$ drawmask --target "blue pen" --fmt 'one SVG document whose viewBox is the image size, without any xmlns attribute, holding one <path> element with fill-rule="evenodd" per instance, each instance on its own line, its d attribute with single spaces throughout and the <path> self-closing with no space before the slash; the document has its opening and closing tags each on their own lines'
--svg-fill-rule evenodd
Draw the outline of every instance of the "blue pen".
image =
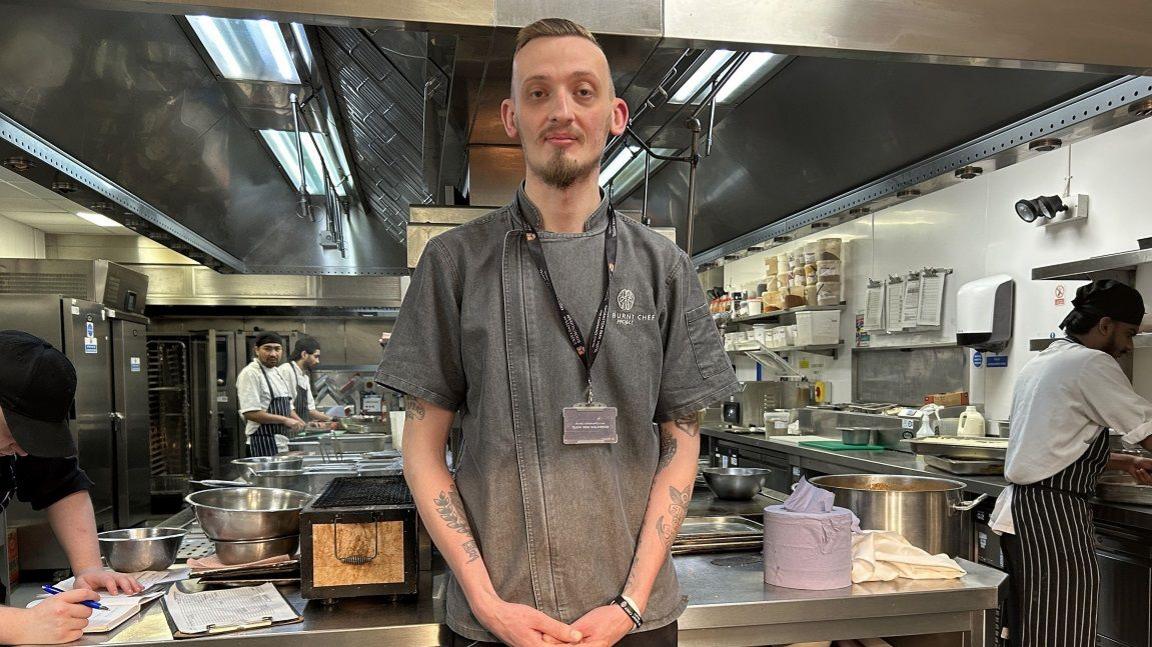
<svg viewBox="0 0 1152 647">
<path fill-rule="evenodd" d="M 109 608 L 97 602 L 89 600 L 85 600 L 80 603 L 89 608 L 96 610 L 108 611 Z M 60 594 L 66 592 L 51 585 L 45 585 L 41 588 L 48 593 L 54 595 Z"/>
</svg>

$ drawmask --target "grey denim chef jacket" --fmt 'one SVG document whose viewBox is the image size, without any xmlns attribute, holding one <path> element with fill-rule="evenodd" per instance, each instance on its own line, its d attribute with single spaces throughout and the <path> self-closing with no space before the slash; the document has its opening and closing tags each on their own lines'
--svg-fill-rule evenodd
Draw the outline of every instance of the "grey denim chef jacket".
<svg viewBox="0 0 1152 647">
<path fill-rule="evenodd" d="M 611 283 L 609 321 L 602 348 L 592 370 L 595 400 L 618 408 L 618 442 L 610 445 L 564 445 L 562 438 L 562 408 L 584 401 L 584 368 L 565 335 L 554 301 L 527 252 L 523 217 L 540 223 L 539 213 L 521 189 L 513 203 L 430 240 L 415 272 L 376 378 L 382 385 L 460 413 L 463 438 L 455 481 L 496 592 L 506 601 L 530 605 L 563 622 L 572 622 L 594 608 L 608 603 L 623 590 L 635 551 L 658 459 L 658 432 L 653 422 L 670 421 L 722 399 L 739 389 L 690 259 L 669 240 L 631 219 L 618 217 L 618 262 Z M 578 234 L 539 232 L 559 296 L 587 335 L 604 289 L 604 240 L 608 204 L 605 198 Z M 685 608 L 670 557 L 659 571 L 641 630 L 655 629 L 673 622 Z M 452 630 L 472 640 L 494 640 L 470 612 L 460 585 L 450 578 L 446 620 Z"/>
</svg>

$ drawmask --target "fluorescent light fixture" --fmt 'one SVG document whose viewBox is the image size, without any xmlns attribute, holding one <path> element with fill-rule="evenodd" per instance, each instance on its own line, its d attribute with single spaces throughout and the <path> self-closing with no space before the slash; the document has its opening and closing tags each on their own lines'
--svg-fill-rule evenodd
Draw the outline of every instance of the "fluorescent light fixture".
<svg viewBox="0 0 1152 647">
<path fill-rule="evenodd" d="M 786 57 L 782 55 L 764 52 L 751 52 L 716 93 L 717 101 L 722 103 L 737 99 L 766 74 L 783 62 Z M 716 50 L 706 58 L 672 96 L 669 102 L 676 103 L 686 103 L 707 83 L 718 70 L 737 53 L 729 50 Z M 709 92 L 703 90 L 694 101 L 701 101 Z"/>
<path fill-rule="evenodd" d="M 291 29 L 302 54 L 306 66 L 311 71 L 314 66 L 314 60 L 305 29 L 300 23 L 291 23 Z"/>
<path fill-rule="evenodd" d="M 189 23 L 211 58 L 225 78 L 236 80 L 265 81 L 300 85 L 300 79 L 293 63 L 292 57 L 279 24 L 269 20 L 232 19 L 202 16 L 188 16 Z"/>
<path fill-rule="evenodd" d="M 644 170 L 644 163 L 647 153 L 638 147 L 630 145 L 616 154 L 600 174 L 599 179 L 600 186 L 606 186 L 611 179 L 613 186 L 613 194 L 618 195 L 628 192 L 643 180 Z M 653 158 L 650 164 L 650 174 L 653 174 L 667 162 Z M 676 149 L 654 148 L 655 153 L 666 156 L 670 156 L 676 153 Z"/>
<path fill-rule="evenodd" d="M 114 228 L 123 226 L 118 222 L 100 214 L 88 212 L 76 212 L 76 215 L 94 225 L 107 228 Z"/>
<path fill-rule="evenodd" d="M 321 158 L 327 166 L 330 178 L 336 184 L 337 193 L 342 196 L 346 194 L 346 183 L 340 182 L 348 173 L 339 163 L 330 143 L 324 133 L 311 133 L 303 132 L 302 136 L 307 192 L 313 195 L 322 195 L 324 190 L 324 182 Z M 292 131 L 262 130 L 259 132 L 292 182 L 294 187 L 299 191 L 301 178 L 300 163 L 296 140 L 296 133 Z M 313 143 L 313 137 L 320 150 Z"/>
</svg>

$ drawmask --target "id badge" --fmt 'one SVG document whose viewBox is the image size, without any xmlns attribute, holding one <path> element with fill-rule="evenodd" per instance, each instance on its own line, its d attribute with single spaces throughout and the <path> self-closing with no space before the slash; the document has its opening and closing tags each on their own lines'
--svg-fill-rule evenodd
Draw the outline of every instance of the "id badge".
<svg viewBox="0 0 1152 647">
<path fill-rule="evenodd" d="M 617 432 L 616 428 L 617 414 L 617 407 L 610 407 L 597 404 L 579 404 L 563 409 L 564 427 L 563 440 L 564 444 L 604 444 L 617 442 Z"/>
</svg>

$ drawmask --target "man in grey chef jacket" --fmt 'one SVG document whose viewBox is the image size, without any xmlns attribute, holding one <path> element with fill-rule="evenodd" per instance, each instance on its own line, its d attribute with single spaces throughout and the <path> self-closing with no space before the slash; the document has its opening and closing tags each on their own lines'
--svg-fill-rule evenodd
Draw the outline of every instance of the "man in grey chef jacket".
<svg viewBox="0 0 1152 647">
<path fill-rule="evenodd" d="M 596 183 L 606 137 L 624 132 L 628 106 L 615 95 L 607 60 L 591 33 L 568 20 L 546 19 L 525 27 L 518 36 L 511 95 L 501 106 L 506 133 L 521 140 L 527 176 L 511 204 L 430 240 L 416 269 L 376 380 L 406 395 L 405 473 L 425 524 L 451 568 L 446 620 L 459 646 L 496 641 L 518 646 L 563 643 L 589 645 L 676 645 L 676 620 L 687 604 L 679 589 L 668 550 L 686 513 L 697 469 L 700 409 L 739 389 L 689 257 L 662 236 L 614 212 Z M 444 447 L 456 411 L 460 413 L 463 439 L 454 480 L 445 466 Z"/>
</svg>

